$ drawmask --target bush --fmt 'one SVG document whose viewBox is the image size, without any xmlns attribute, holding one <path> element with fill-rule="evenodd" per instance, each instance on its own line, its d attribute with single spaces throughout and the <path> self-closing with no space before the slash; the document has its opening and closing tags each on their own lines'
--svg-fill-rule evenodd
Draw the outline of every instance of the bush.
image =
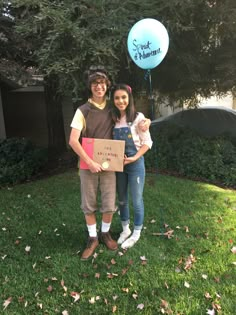
<svg viewBox="0 0 236 315">
<path fill-rule="evenodd" d="M 25 139 L 13 138 L 6 139 L 0 140 L 0 185 L 14 184 L 30 179 L 34 175 L 38 173 L 47 160 L 47 152 L 45 149 L 37 148 L 28 140 Z"/>
<path fill-rule="evenodd" d="M 212 182 L 219 182 L 226 185 L 234 187 L 236 186 L 236 144 L 235 140 L 225 135 L 214 137 L 205 137 L 192 130 L 174 125 L 170 123 L 164 123 L 161 127 L 156 125 L 151 127 L 152 138 L 154 142 L 153 149 L 147 153 L 145 158 L 147 170 L 153 170 L 155 168 L 172 172 L 176 172 L 181 175 L 187 176 L 191 178 L 198 178 Z"/>
</svg>

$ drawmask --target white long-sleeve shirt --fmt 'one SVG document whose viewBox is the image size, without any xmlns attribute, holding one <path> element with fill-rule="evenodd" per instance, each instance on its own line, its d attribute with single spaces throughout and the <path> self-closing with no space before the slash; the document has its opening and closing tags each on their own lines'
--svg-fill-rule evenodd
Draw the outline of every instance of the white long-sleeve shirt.
<svg viewBox="0 0 236 315">
<path fill-rule="evenodd" d="M 141 121 L 145 119 L 145 117 L 142 113 L 138 112 L 137 116 L 133 122 L 134 123 L 127 123 L 126 118 L 126 116 L 122 117 L 115 125 L 115 128 L 130 127 L 133 140 L 137 150 L 139 150 L 141 146 L 145 144 L 146 145 L 151 149 L 153 143 L 149 130 L 148 130 L 144 132 L 138 127 L 138 125 Z"/>
</svg>

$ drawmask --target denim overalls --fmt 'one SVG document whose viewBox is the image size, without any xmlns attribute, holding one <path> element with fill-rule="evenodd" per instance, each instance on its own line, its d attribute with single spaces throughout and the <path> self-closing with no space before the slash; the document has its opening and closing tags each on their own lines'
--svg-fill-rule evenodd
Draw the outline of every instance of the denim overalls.
<svg viewBox="0 0 236 315">
<path fill-rule="evenodd" d="M 119 206 L 121 221 L 129 223 L 130 218 L 129 207 L 128 192 L 128 188 L 129 188 L 132 200 L 134 211 L 134 229 L 142 229 L 144 218 L 144 212 L 143 193 L 145 178 L 145 171 L 144 158 L 142 155 L 138 160 L 134 162 L 124 166 L 124 172 L 116 172 L 116 178 L 118 198 Z M 113 139 L 118 140 L 125 140 L 125 156 L 130 157 L 136 155 L 137 149 L 132 138 L 131 127 L 122 127 L 120 128 L 113 128 Z"/>
</svg>

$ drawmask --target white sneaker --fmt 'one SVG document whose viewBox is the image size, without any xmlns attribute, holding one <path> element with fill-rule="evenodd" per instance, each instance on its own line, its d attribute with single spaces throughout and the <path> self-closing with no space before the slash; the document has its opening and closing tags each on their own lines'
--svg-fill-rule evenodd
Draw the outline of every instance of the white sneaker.
<svg viewBox="0 0 236 315">
<path fill-rule="evenodd" d="M 130 235 L 131 234 L 131 230 L 129 229 L 125 231 L 124 231 L 121 233 L 119 238 L 117 242 L 118 244 L 122 244 Z"/>
<path fill-rule="evenodd" d="M 127 249 L 133 247 L 134 245 L 138 240 L 139 239 L 136 239 L 131 236 L 130 238 L 126 239 L 126 241 L 122 243 L 121 248 L 123 249 Z"/>
</svg>

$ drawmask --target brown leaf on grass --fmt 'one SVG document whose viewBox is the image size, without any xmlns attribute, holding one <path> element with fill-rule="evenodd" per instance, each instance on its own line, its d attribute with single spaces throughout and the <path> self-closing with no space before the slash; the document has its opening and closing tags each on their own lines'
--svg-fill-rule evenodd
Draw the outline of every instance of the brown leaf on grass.
<svg viewBox="0 0 236 315">
<path fill-rule="evenodd" d="M 12 301 L 12 297 L 9 297 L 8 299 L 4 301 L 3 306 L 4 307 L 3 310 L 5 310 L 9 305 Z"/>
<path fill-rule="evenodd" d="M 108 302 L 108 301 L 105 297 L 104 299 L 104 302 L 107 306 Z"/>
<path fill-rule="evenodd" d="M 114 265 L 116 264 L 116 262 L 114 258 L 111 259 L 111 264 Z"/>
<path fill-rule="evenodd" d="M 165 282 L 165 286 L 168 290 L 169 288 L 169 287 L 167 283 L 168 282 Z"/>
<path fill-rule="evenodd" d="M 220 312 L 221 311 L 221 307 L 218 303 L 214 303 L 213 301 L 212 306 L 216 311 L 217 309 L 217 312 Z"/>
<path fill-rule="evenodd" d="M 123 269 L 122 268 L 122 273 L 120 274 L 125 275 L 126 274 L 129 268 L 128 267 Z"/>
<path fill-rule="evenodd" d="M 24 296 L 20 296 L 22 297 L 18 297 L 18 301 L 19 303 L 23 303 L 24 301 Z"/>
<path fill-rule="evenodd" d="M 117 310 L 117 306 L 115 305 L 113 306 L 112 307 L 112 313 L 115 313 Z"/>
<path fill-rule="evenodd" d="M 188 233 L 189 233 L 189 229 L 188 226 L 184 226 L 185 232 Z"/>
<path fill-rule="evenodd" d="M 19 245 L 20 244 L 20 240 L 18 238 L 15 242 L 15 245 Z"/>
<path fill-rule="evenodd" d="M 63 310 L 65 311 L 62 311 L 62 315 L 69 315 L 69 312 L 67 310 Z"/>
<path fill-rule="evenodd" d="M 132 265 L 133 264 L 133 260 L 131 258 L 128 262 L 129 265 Z"/>
<path fill-rule="evenodd" d="M 218 283 L 220 282 L 220 278 L 219 277 L 215 277 L 214 280 L 217 284 Z"/>
<path fill-rule="evenodd" d="M 110 279 L 111 279 L 118 276 L 118 274 L 112 273 L 107 273 L 107 277 Z"/>
<path fill-rule="evenodd" d="M 161 305 L 159 305 L 163 308 L 168 308 L 169 305 L 167 301 L 162 299 L 161 300 Z"/>
<path fill-rule="evenodd" d="M 48 293 L 49 292 L 52 292 L 53 290 L 53 288 L 50 284 L 47 288 Z"/>
<path fill-rule="evenodd" d="M 100 277 L 100 273 L 95 273 L 95 278 L 99 279 Z"/>
<path fill-rule="evenodd" d="M 173 237 L 174 230 L 170 230 L 164 233 L 152 233 L 152 235 L 157 236 L 164 236 L 168 238 L 169 239 Z"/>
<path fill-rule="evenodd" d="M 207 292 L 206 291 L 205 296 L 207 299 L 211 299 L 212 298 L 210 294 Z"/>
<path fill-rule="evenodd" d="M 122 291 L 128 293 L 129 292 L 129 288 L 122 288 Z"/>
<path fill-rule="evenodd" d="M 187 270 L 191 269 L 194 262 L 196 262 L 196 259 L 191 253 L 187 258 L 185 262 L 185 264 L 184 269 Z"/>
<path fill-rule="evenodd" d="M 74 303 L 78 301 L 80 298 L 80 293 L 74 291 L 70 293 L 70 296 L 74 299 Z"/>
</svg>

